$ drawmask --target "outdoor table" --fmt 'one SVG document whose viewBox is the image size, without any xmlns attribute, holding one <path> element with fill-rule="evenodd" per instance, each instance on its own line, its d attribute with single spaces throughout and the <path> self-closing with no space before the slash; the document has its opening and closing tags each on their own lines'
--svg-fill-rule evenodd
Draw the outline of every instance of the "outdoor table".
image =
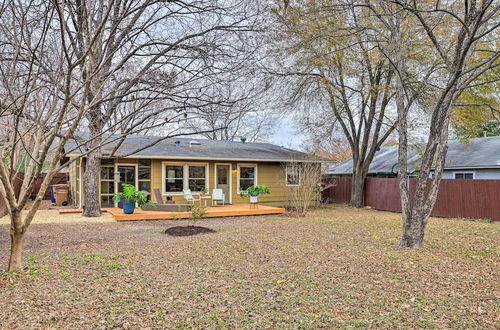
<svg viewBox="0 0 500 330">
<path fill-rule="evenodd" d="M 210 195 L 202 196 L 201 195 L 199 196 L 201 200 L 203 200 L 205 208 L 207 205 L 207 200 L 212 198 L 211 197 Z"/>
</svg>

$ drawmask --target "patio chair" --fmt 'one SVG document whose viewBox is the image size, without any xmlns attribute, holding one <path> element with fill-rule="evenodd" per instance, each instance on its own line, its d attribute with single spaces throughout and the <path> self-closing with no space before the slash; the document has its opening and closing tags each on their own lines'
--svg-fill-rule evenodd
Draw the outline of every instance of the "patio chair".
<svg viewBox="0 0 500 330">
<path fill-rule="evenodd" d="M 142 209 L 146 211 L 152 211 L 175 212 L 187 212 L 191 210 L 191 205 L 187 204 L 176 204 L 172 201 L 168 201 L 164 202 L 160 191 L 157 187 L 154 190 L 155 196 L 157 203 L 155 206 L 145 205 Z"/>
<path fill-rule="evenodd" d="M 162 193 L 161 195 L 160 189 L 156 188 L 154 190 L 156 201 L 157 199 L 157 204 L 160 205 L 168 204 L 172 204 L 175 202 L 167 200 L 165 203 L 163 200 Z"/>
<path fill-rule="evenodd" d="M 212 206 L 214 206 L 214 202 L 216 206 L 218 202 L 222 202 L 222 206 L 224 206 L 225 198 L 225 196 L 222 189 L 213 189 L 212 194 Z"/>
<path fill-rule="evenodd" d="M 189 203 L 192 202 L 194 204 L 196 202 L 200 202 L 200 206 L 201 204 L 201 199 L 199 198 L 195 198 L 192 193 L 190 189 L 184 189 L 183 192 L 185 200 Z"/>
</svg>

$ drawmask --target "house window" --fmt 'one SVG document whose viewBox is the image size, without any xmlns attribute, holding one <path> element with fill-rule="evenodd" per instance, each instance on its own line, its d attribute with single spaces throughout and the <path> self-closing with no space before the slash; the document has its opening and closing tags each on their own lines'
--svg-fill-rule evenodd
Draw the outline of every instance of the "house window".
<svg viewBox="0 0 500 330">
<path fill-rule="evenodd" d="M 184 184 L 184 169 L 183 165 L 165 165 L 165 192 L 167 193 L 178 192 L 182 192 Z"/>
<path fill-rule="evenodd" d="M 199 192 L 203 190 L 206 186 L 206 166 L 204 165 L 189 165 L 188 168 L 188 188 L 193 192 Z"/>
<path fill-rule="evenodd" d="M 455 172 L 454 174 L 454 178 L 457 179 L 474 179 L 474 172 Z"/>
<path fill-rule="evenodd" d="M 146 159 L 139 159 L 138 162 L 138 190 L 146 193 L 148 197 L 148 199 L 150 199 L 151 189 L 151 161 Z"/>
<path fill-rule="evenodd" d="M 300 185 L 300 173 L 299 164 L 295 164 L 293 165 L 287 165 L 286 168 L 286 185 L 289 186 L 296 186 Z"/>
<path fill-rule="evenodd" d="M 114 173 L 115 168 L 114 165 L 114 160 L 105 159 L 101 159 L 100 176 L 100 195 L 101 207 L 114 207 L 114 202 L 112 198 L 115 192 Z"/>
<path fill-rule="evenodd" d="M 246 190 L 249 187 L 256 185 L 256 166 L 252 165 L 241 165 L 243 166 L 239 166 L 239 190 L 242 191 Z"/>
<path fill-rule="evenodd" d="M 201 192 L 203 188 L 208 188 L 208 164 L 190 164 L 164 164 L 164 194 L 170 194 L 174 193 L 181 194 L 184 189 L 189 189 L 193 192 Z"/>
</svg>

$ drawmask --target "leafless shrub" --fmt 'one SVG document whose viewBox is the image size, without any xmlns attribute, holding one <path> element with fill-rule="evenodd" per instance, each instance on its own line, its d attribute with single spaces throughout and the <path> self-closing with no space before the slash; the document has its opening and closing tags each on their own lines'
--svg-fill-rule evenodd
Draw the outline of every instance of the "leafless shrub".
<svg viewBox="0 0 500 330">
<path fill-rule="evenodd" d="M 286 163 L 282 165 L 283 171 L 282 171 L 284 186 L 288 202 L 288 206 L 290 211 L 290 215 L 294 217 L 305 217 L 310 209 L 315 206 L 319 206 L 322 191 L 332 185 L 326 186 L 322 184 L 322 178 L 321 163 L 314 160 L 304 160 L 306 161 L 301 161 Z"/>
</svg>

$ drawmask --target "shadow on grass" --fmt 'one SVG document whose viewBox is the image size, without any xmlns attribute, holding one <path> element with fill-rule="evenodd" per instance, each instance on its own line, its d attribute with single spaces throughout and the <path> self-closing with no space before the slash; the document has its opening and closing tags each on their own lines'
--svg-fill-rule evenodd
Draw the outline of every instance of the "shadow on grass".
<svg viewBox="0 0 500 330">
<path fill-rule="evenodd" d="M 165 232 L 165 234 L 167 234 L 171 236 L 191 236 L 199 234 L 203 234 L 216 233 L 216 231 L 209 228 L 198 226 L 176 226 L 174 227 L 168 228 Z"/>
</svg>

